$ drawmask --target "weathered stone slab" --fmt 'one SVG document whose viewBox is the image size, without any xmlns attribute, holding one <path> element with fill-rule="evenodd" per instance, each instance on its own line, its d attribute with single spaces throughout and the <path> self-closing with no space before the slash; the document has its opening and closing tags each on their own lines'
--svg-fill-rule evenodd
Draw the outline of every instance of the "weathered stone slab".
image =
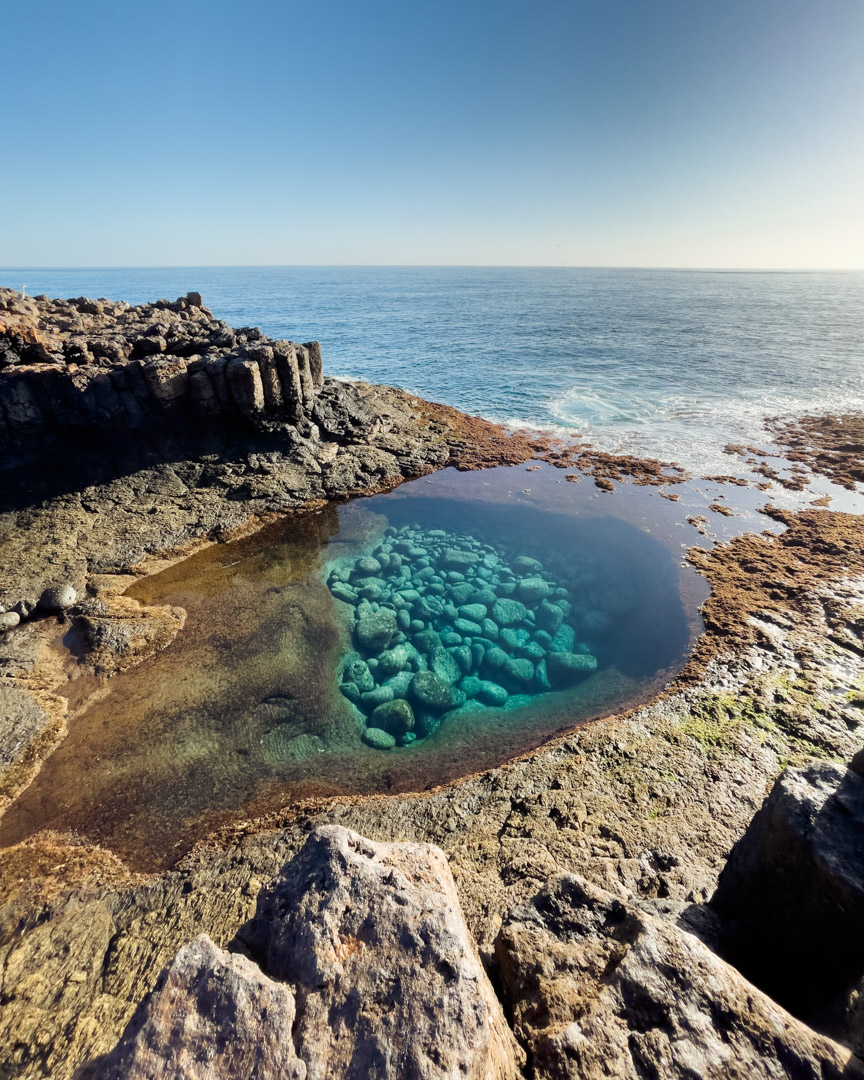
<svg viewBox="0 0 864 1080">
<path fill-rule="evenodd" d="M 675 925 L 623 903 L 571 874 L 552 879 L 530 904 L 512 911 L 495 942 L 505 1002 L 512 1015 L 516 1033 L 529 1052 L 535 1080 L 660 1080 L 788 1080 L 793 1077 L 833 1080 L 864 1078 L 864 1067 L 850 1051 L 811 1030 L 766 996 L 696 938 Z"/>
<path fill-rule="evenodd" d="M 801 769 L 787 768 L 776 782 L 768 798 L 735 848 L 722 874 L 711 904 L 731 926 L 727 949 L 730 959 L 776 998 L 803 1015 L 818 1008 L 864 976 L 864 757 L 860 753 L 848 768 L 832 762 L 816 762 Z"/>
<path fill-rule="evenodd" d="M 153 992 L 138 1009 L 116 1048 L 98 1063 L 92 1080 L 165 1080 L 182 1077 L 186 1080 L 239 1080 L 254 1077 L 258 1080 L 305 1080 L 308 1070 L 298 1058 L 291 1038 L 296 1006 L 289 987 L 268 978 L 249 958 L 219 950 L 205 933 L 180 950 L 160 977 Z"/>
</svg>

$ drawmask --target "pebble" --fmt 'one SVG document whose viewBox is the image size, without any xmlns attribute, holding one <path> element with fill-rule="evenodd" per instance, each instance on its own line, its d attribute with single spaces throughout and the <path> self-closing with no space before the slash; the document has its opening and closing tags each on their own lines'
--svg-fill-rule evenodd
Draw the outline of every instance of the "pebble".
<svg viewBox="0 0 864 1080">
<path fill-rule="evenodd" d="M 48 588 L 43 591 L 38 605 L 48 612 L 59 612 L 71 607 L 77 602 L 77 594 L 74 588 L 68 584 Z"/>
<path fill-rule="evenodd" d="M 0 632 L 6 632 L 18 626 L 20 622 L 20 615 L 14 611 L 0 613 Z"/>
</svg>

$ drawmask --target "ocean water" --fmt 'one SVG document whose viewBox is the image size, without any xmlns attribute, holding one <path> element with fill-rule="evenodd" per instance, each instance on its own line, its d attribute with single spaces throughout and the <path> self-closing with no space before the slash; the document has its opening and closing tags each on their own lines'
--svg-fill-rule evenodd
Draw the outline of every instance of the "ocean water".
<svg viewBox="0 0 864 1080">
<path fill-rule="evenodd" d="M 765 416 L 864 409 L 864 272 L 753 272 L 543 268 L 341 267 L 252 267 L 244 268 L 90 269 L 0 269 L 0 284 L 55 296 L 104 296 L 136 303 L 198 290 L 216 315 L 235 325 L 256 325 L 272 336 L 321 341 L 329 375 L 399 385 L 431 399 L 511 425 L 563 430 L 583 437 L 602 449 L 673 459 L 698 472 L 730 471 L 734 463 L 721 449 L 725 443 L 763 441 Z"/>
</svg>

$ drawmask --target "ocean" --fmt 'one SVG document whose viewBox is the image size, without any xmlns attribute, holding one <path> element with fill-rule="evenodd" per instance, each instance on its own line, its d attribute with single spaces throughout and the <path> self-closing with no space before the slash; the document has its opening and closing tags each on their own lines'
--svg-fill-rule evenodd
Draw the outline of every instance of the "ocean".
<svg viewBox="0 0 864 1080">
<path fill-rule="evenodd" d="M 765 416 L 864 410 L 864 272 L 757 272 L 557 268 L 448 267 L 174 267 L 122 269 L 0 269 L 0 283 L 34 295 L 107 297 L 137 303 L 199 290 L 213 313 L 235 326 L 256 325 L 272 337 L 321 341 L 327 374 L 401 386 L 422 396 L 516 427 L 551 429 L 579 436 L 602 450 L 643 454 L 677 462 L 699 473 L 729 471 L 734 461 L 721 450 L 726 443 L 765 442 Z"/>
</svg>

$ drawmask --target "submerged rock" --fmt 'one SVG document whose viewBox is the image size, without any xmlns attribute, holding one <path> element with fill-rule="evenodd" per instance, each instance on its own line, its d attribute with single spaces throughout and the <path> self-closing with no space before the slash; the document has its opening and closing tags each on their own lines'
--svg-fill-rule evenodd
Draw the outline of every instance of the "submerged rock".
<svg viewBox="0 0 864 1080">
<path fill-rule="evenodd" d="M 390 733 L 379 728 L 369 727 L 363 733 L 361 737 L 364 742 L 371 747 L 382 750 L 391 749 L 396 746 L 396 740 Z"/>
<path fill-rule="evenodd" d="M 523 621 L 527 613 L 527 609 L 524 604 L 519 601 L 506 598 L 499 598 L 492 607 L 492 617 L 500 627 L 512 627 Z"/>
<path fill-rule="evenodd" d="M 575 684 L 594 672 L 597 668 L 597 658 L 590 654 L 566 652 L 550 652 L 546 657 L 547 670 L 550 683 L 554 686 L 565 687 Z"/>
<path fill-rule="evenodd" d="M 410 687 L 410 693 L 420 704 L 430 709 L 441 710 L 449 707 L 451 699 L 450 684 L 441 680 L 437 675 L 430 671 L 419 672 L 413 676 Z"/>
<path fill-rule="evenodd" d="M 370 728 L 380 728 L 394 736 L 401 736 L 414 728 L 414 716 L 410 703 L 406 700 L 400 698 L 391 700 L 376 707 L 369 719 Z"/>
<path fill-rule="evenodd" d="M 358 619 L 355 628 L 355 634 L 358 645 L 368 650 L 376 652 L 387 647 L 396 631 L 396 618 L 393 612 L 382 610 Z"/>
</svg>

